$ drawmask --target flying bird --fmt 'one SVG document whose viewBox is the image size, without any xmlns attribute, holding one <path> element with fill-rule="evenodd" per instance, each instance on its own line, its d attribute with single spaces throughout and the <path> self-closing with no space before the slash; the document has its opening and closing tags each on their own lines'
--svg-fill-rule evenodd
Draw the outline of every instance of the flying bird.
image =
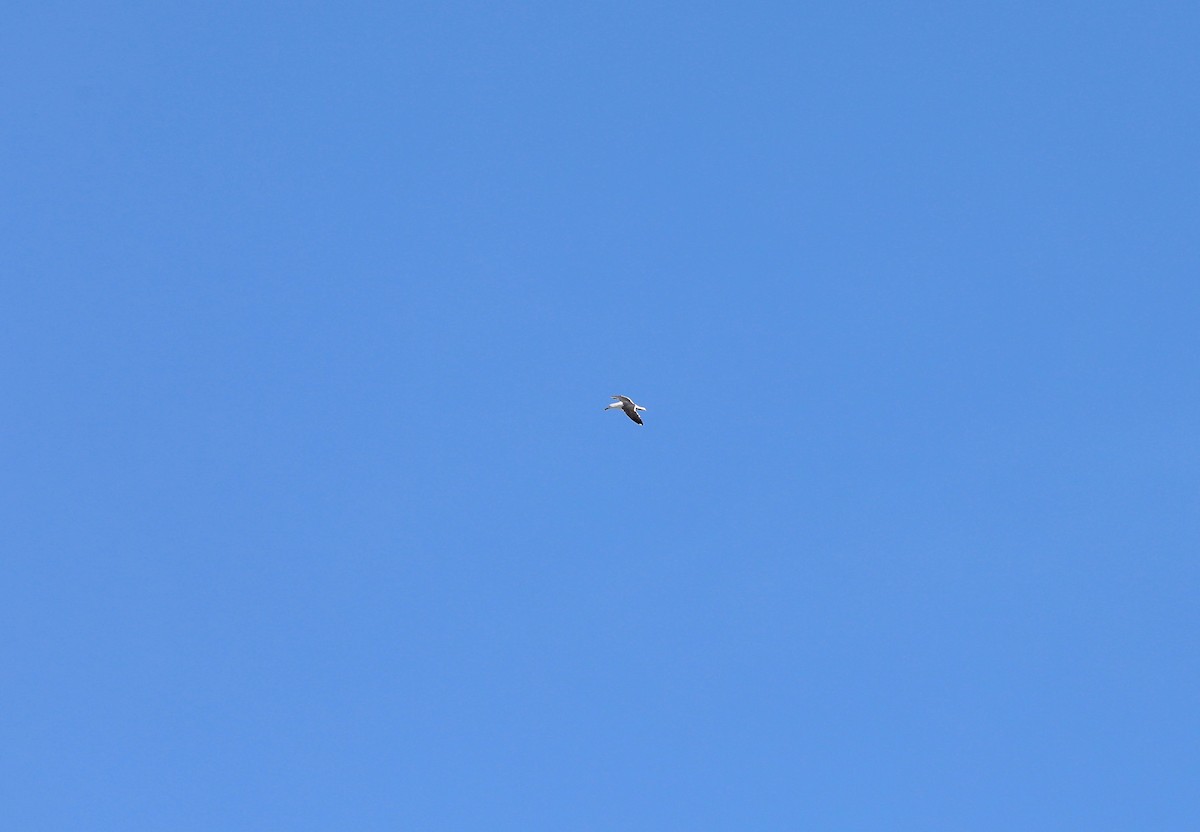
<svg viewBox="0 0 1200 832">
<path fill-rule="evenodd" d="M 609 410 L 618 408 L 622 409 L 626 415 L 638 425 L 644 425 L 643 421 L 637 411 L 646 411 L 646 408 L 636 404 L 629 398 L 625 396 L 611 396 L 615 401 L 604 409 Z"/>
</svg>

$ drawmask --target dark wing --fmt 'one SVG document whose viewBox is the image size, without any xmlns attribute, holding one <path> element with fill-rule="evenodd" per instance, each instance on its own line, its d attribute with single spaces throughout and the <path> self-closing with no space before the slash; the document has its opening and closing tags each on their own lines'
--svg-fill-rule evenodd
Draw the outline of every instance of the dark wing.
<svg viewBox="0 0 1200 832">
<path fill-rule="evenodd" d="M 623 412 L 638 425 L 644 425 L 643 421 L 639 414 L 631 407 L 624 407 Z"/>
</svg>

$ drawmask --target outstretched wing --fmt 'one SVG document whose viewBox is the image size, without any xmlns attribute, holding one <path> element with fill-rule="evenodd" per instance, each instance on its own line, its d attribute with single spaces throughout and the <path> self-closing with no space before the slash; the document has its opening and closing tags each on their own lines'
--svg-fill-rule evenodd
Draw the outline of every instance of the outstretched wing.
<svg viewBox="0 0 1200 832">
<path fill-rule="evenodd" d="M 643 421 L 639 414 L 631 407 L 625 407 L 623 410 L 627 416 L 639 425 L 644 425 Z"/>
<path fill-rule="evenodd" d="M 619 401 L 624 405 L 633 406 L 634 404 L 632 400 L 625 396 L 618 395 L 610 397 Z"/>
</svg>

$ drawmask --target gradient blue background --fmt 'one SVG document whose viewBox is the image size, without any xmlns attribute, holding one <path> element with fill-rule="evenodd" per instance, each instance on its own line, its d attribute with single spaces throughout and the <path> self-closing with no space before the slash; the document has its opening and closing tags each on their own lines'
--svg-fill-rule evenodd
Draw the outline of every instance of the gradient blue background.
<svg viewBox="0 0 1200 832">
<path fill-rule="evenodd" d="M 1200 7 L 1191 2 L 844 3 L 54 2 L 9 2 L 2 16 L 0 529 L 0 822 L 10 830 L 1188 830 L 1200 828 L 1200 337 Z M 648 406 L 644 429 L 602 409 L 616 392 Z"/>
</svg>

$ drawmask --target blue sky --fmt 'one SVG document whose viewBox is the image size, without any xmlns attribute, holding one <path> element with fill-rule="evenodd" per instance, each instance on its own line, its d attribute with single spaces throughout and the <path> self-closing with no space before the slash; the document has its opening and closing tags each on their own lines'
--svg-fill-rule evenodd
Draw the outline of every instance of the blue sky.
<svg viewBox="0 0 1200 832">
<path fill-rule="evenodd" d="M 1200 16 L 1194 3 L 250 3 L 14 3 L 2 14 L 1 335 L 4 387 L 0 583 L 0 812 L 11 829 L 170 830 L 834 830 L 1195 829 L 1200 821 L 1200 612 L 1198 102 Z M 644 428 L 602 408 L 619 392 L 648 406 Z"/>
</svg>

